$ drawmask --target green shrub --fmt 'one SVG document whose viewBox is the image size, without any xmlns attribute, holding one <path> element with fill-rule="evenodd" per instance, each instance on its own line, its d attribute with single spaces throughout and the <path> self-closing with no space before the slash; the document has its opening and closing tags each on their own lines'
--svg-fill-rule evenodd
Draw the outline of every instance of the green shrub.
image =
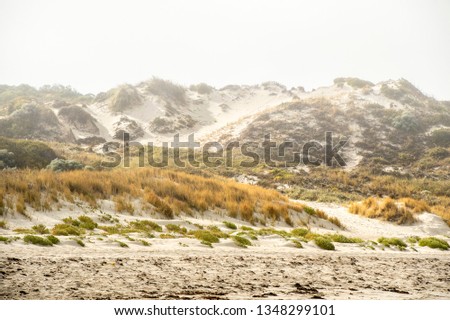
<svg viewBox="0 0 450 320">
<path fill-rule="evenodd" d="M 431 142 L 438 146 L 445 148 L 446 148 L 450 147 L 450 129 L 438 129 L 440 130 L 436 130 L 431 133 L 430 138 Z"/>
<path fill-rule="evenodd" d="M 295 240 L 292 240 L 292 242 L 296 248 L 303 248 L 303 246 L 301 242 L 297 240 L 293 239 Z"/>
<path fill-rule="evenodd" d="M 234 223 L 226 221 L 223 221 L 223 223 L 226 227 L 230 229 L 235 230 L 237 229 L 237 227 Z"/>
<path fill-rule="evenodd" d="M 291 232 L 292 235 L 296 237 L 305 237 L 309 232 L 310 231 L 304 228 L 296 228 L 298 229 L 293 229 Z"/>
<path fill-rule="evenodd" d="M 436 249 L 448 250 L 449 248 L 449 244 L 445 241 L 444 240 L 433 237 L 429 237 L 427 238 L 423 238 L 419 240 L 419 246 L 425 246 Z"/>
<path fill-rule="evenodd" d="M 80 239 L 74 239 L 77 244 L 82 247 L 85 247 L 85 243 Z"/>
<path fill-rule="evenodd" d="M 322 237 L 316 237 L 314 240 L 315 244 L 319 247 L 325 250 L 335 250 L 335 246 L 333 244 L 329 239 Z"/>
<path fill-rule="evenodd" d="M 64 223 L 62 224 L 56 224 L 52 230 L 52 234 L 55 235 L 65 236 L 72 235 L 78 236 L 84 234 L 85 232 L 84 230 L 78 227 L 71 224 Z"/>
<path fill-rule="evenodd" d="M 343 235 L 339 234 L 330 234 L 332 235 L 327 235 L 327 239 L 328 237 L 331 241 L 341 243 L 359 243 L 363 242 L 363 240 L 359 238 L 349 238 Z"/>
<path fill-rule="evenodd" d="M 388 247 L 392 246 L 396 246 L 400 249 L 403 249 L 407 247 L 406 243 L 400 239 L 398 238 L 388 238 L 382 237 L 378 239 L 378 241 L 379 243 L 384 245 Z"/>
<path fill-rule="evenodd" d="M 156 223 L 152 221 L 146 220 L 137 220 L 129 223 L 130 227 L 137 229 L 141 231 L 149 231 L 147 232 L 153 231 L 158 232 L 162 232 L 162 227 Z"/>
<path fill-rule="evenodd" d="M 194 230 L 193 233 L 194 237 L 200 240 L 201 241 L 205 241 L 211 243 L 219 243 L 220 241 L 218 237 L 211 232 L 206 230 Z"/>
<path fill-rule="evenodd" d="M 93 230 L 98 227 L 98 224 L 93 221 L 92 218 L 88 217 L 89 216 L 81 215 L 83 216 L 79 216 L 78 219 L 80 222 L 79 227 L 82 228 L 89 230 Z"/>
<path fill-rule="evenodd" d="M 254 229 L 250 227 L 246 226 L 241 226 L 240 228 L 245 231 L 254 231 Z"/>
<path fill-rule="evenodd" d="M 56 237 L 53 235 L 48 235 L 47 238 L 52 244 L 59 244 L 60 242 L 60 240 Z"/>
<path fill-rule="evenodd" d="M 26 243 L 30 243 L 35 245 L 46 246 L 52 246 L 53 244 L 50 240 L 39 236 L 31 235 L 26 235 L 24 238 L 24 242 Z"/>
<path fill-rule="evenodd" d="M 5 220 L 1 220 L 3 221 L 0 221 L 0 228 L 5 229 L 7 229 L 7 224 Z"/>
<path fill-rule="evenodd" d="M 142 245 L 146 246 L 150 246 L 150 243 L 145 240 L 140 239 L 142 240 L 139 241 L 143 244 Z"/>
<path fill-rule="evenodd" d="M 7 153 L 3 155 L 2 159 L 6 167 L 29 168 L 35 168 L 39 169 L 44 168 L 54 159 L 58 157 L 52 148 L 41 142 L 26 140 L 17 140 L 0 137 L 0 150 L 7 150 Z"/>
<path fill-rule="evenodd" d="M 37 233 L 35 231 L 31 229 L 21 228 L 17 228 L 13 230 L 14 232 L 24 234 L 33 234 Z"/>
<path fill-rule="evenodd" d="M 129 246 L 125 243 L 118 240 L 115 241 L 119 244 L 120 247 L 124 248 L 128 248 Z"/>
<path fill-rule="evenodd" d="M 47 167 L 47 169 L 57 172 L 80 170 L 84 168 L 84 165 L 78 162 L 71 160 L 57 159 L 53 159 Z"/>
<path fill-rule="evenodd" d="M 200 243 L 211 248 L 213 248 L 213 247 L 212 243 L 208 241 L 202 240 Z"/>
<path fill-rule="evenodd" d="M 11 239 L 7 237 L 1 236 L 0 237 L 0 242 L 8 243 L 11 242 Z"/>
<path fill-rule="evenodd" d="M 187 229 L 184 227 L 180 227 L 179 225 L 171 224 L 167 224 L 166 227 L 167 230 L 171 232 L 177 232 L 175 233 L 185 234 L 187 233 Z"/>
<path fill-rule="evenodd" d="M 412 244 L 417 243 L 420 239 L 420 237 L 416 236 L 411 236 L 407 238 L 407 242 L 411 243 Z"/>
<path fill-rule="evenodd" d="M 162 239 L 175 239 L 176 237 L 175 235 L 167 233 L 163 233 L 158 236 Z"/>
<path fill-rule="evenodd" d="M 38 224 L 40 225 L 36 225 L 31 228 L 37 233 L 40 234 L 48 234 L 49 232 L 48 228 L 42 224 Z"/>
<path fill-rule="evenodd" d="M 243 237 L 237 235 L 232 237 L 233 241 L 236 245 L 240 247 L 247 248 L 247 247 L 252 245 L 251 241 Z"/>
</svg>

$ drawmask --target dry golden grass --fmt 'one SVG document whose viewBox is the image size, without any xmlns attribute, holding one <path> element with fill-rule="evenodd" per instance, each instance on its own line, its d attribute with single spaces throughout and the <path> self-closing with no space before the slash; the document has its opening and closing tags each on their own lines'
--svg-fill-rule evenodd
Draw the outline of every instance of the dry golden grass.
<svg viewBox="0 0 450 320">
<path fill-rule="evenodd" d="M 426 211 L 430 212 L 430 208 L 428 204 L 423 200 L 417 200 L 410 198 L 402 198 L 398 200 L 400 201 L 399 202 L 403 203 L 406 208 L 410 209 L 415 213 L 421 213 Z"/>
<path fill-rule="evenodd" d="M 390 198 L 379 199 L 371 197 L 359 203 L 353 202 L 349 208 L 349 212 L 371 218 L 394 222 L 398 224 L 410 224 L 416 221 L 415 220 L 413 213 L 418 211 L 413 211 L 423 203 L 418 203 L 415 207 L 413 198 L 408 200 L 408 205 L 403 201 L 404 206 Z"/>
<path fill-rule="evenodd" d="M 53 172 L 45 170 L 20 170 L 12 172 L 1 172 L 2 178 L 0 182 L 0 193 L 5 198 L 15 199 L 16 211 L 25 212 L 27 205 L 38 211 L 48 210 L 61 199 L 71 202 L 79 199 L 88 203 L 94 207 L 98 206 L 98 200 L 105 199 L 114 201 L 116 211 L 132 213 L 140 209 L 132 205 L 132 201 L 139 200 L 143 211 L 156 211 L 169 218 L 181 212 L 189 214 L 193 211 L 203 212 L 209 210 L 221 210 L 232 216 L 253 223 L 259 222 L 257 217 L 262 215 L 264 220 L 275 221 L 283 220 L 289 224 L 294 225 L 289 214 L 295 211 L 299 212 L 304 210 L 303 206 L 291 203 L 287 197 L 274 190 L 265 189 L 261 187 L 241 184 L 232 180 L 220 177 L 204 177 L 172 169 L 140 168 L 132 169 L 118 169 L 107 171 L 87 171 Z M 321 218 L 328 218 L 322 214 Z"/>
</svg>

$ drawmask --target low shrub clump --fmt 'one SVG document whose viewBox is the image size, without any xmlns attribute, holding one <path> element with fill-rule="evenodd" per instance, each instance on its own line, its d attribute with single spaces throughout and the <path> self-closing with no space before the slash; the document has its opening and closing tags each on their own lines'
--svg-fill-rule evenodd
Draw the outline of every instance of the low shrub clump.
<svg viewBox="0 0 450 320">
<path fill-rule="evenodd" d="M 406 243 L 400 239 L 398 238 L 388 238 L 382 237 L 378 239 L 378 241 L 379 243 L 388 247 L 393 246 L 395 246 L 402 250 L 407 247 Z"/>
<path fill-rule="evenodd" d="M 444 240 L 437 238 L 433 237 L 429 237 L 427 238 L 423 238 L 419 240 L 418 244 L 423 247 L 424 246 L 425 246 L 436 249 L 447 250 L 449 249 L 449 244 Z"/>
<path fill-rule="evenodd" d="M 56 245 L 54 244 L 59 244 L 60 242 L 60 240 L 56 237 L 53 235 L 49 235 L 46 237 L 52 244 Z"/>
<path fill-rule="evenodd" d="M 335 250 L 335 247 L 332 242 L 328 239 L 324 237 L 320 237 L 320 236 L 314 239 L 315 244 L 322 249 L 327 250 Z"/>
<path fill-rule="evenodd" d="M 251 241 L 246 238 L 237 235 L 232 237 L 234 243 L 238 246 L 243 248 L 247 248 L 247 247 L 252 245 Z"/>
<path fill-rule="evenodd" d="M 32 235 L 26 235 L 24 238 L 24 242 L 26 243 L 30 243 L 35 245 L 46 246 L 53 246 L 53 244 L 49 239 L 38 236 Z"/>
<path fill-rule="evenodd" d="M 298 229 L 293 229 L 291 232 L 292 235 L 296 237 L 305 237 L 309 232 L 310 231 L 304 228 L 296 228 Z"/>
<path fill-rule="evenodd" d="M 230 229 L 235 230 L 237 229 L 237 226 L 233 223 L 227 221 L 223 221 L 223 223 L 226 227 Z"/>
<path fill-rule="evenodd" d="M 292 240 L 292 242 L 296 248 L 303 248 L 303 246 L 301 242 L 297 240 L 293 239 L 295 240 Z"/>
<path fill-rule="evenodd" d="M 11 239 L 7 237 L 1 236 L 0 237 L 0 242 L 8 243 L 11 242 Z"/>
<path fill-rule="evenodd" d="M 32 227 L 32 231 L 33 230 L 38 234 L 46 234 L 50 233 L 47 227 L 42 224 L 38 224 L 40 225 L 36 225 Z"/>
<path fill-rule="evenodd" d="M 193 236 L 199 240 L 201 241 L 205 241 L 211 243 L 218 243 L 220 242 L 219 238 L 210 231 L 206 230 L 197 230 L 193 231 Z"/>
<path fill-rule="evenodd" d="M 171 232 L 175 232 L 181 234 L 185 234 L 187 233 L 187 229 L 184 227 L 180 227 L 179 225 L 171 224 L 167 224 L 166 227 L 167 230 Z"/>
<path fill-rule="evenodd" d="M 70 235 L 79 236 L 85 233 L 85 230 L 71 224 L 63 223 L 62 224 L 58 224 L 53 227 L 52 232 L 53 235 L 68 236 Z"/>
<path fill-rule="evenodd" d="M 155 231 L 156 232 L 162 232 L 162 227 L 156 223 L 152 221 L 148 220 L 137 220 L 129 223 L 129 226 L 140 231 L 147 232 Z"/>
<path fill-rule="evenodd" d="M 82 247 L 85 247 L 85 243 L 80 239 L 74 239 L 77 244 Z"/>
<path fill-rule="evenodd" d="M 120 247 L 124 248 L 128 248 L 129 246 L 125 243 L 121 241 L 117 240 L 116 241 L 119 245 Z"/>
<path fill-rule="evenodd" d="M 343 235 L 339 234 L 331 234 L 326 236 L 328 238 L 333 242 L 344 243 L 362 243 L 363 241 L 362 239 L 358 238 L 349 238 Z"/>
</svg>

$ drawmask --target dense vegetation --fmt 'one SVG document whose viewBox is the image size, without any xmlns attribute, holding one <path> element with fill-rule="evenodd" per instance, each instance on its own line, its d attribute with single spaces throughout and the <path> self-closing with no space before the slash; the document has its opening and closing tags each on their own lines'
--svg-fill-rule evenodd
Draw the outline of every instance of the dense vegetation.
<svg viewBox="0 0 450 320">
<path fill-rule="evenodd" d="M 56 152 L 44 143 L 36 141 L 22 140 L 16 140 L 0 137 L 0 169 L 7 167 L 28 168 L 45 168 L 51 161 L 57 157 Z"/>
</svg>

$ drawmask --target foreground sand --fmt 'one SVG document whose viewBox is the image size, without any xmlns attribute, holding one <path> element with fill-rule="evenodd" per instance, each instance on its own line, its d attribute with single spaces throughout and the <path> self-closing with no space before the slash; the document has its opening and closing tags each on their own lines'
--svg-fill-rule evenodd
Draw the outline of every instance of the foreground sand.
<svg viewBox="0 0 450 320">
<path fill-rule="evenodd" d="M 309 299 L 314 298 L 337 299 L 450 299 L 450 255 L 437 253 L 412 253 L 390 252 L 377 253 L 345 252 L 316 252 L 287 251 L 279 253 L 268 253 L 243 250 L 224 251 L 220 250 L 175 250 L 137 253 L 113 250 L 101 255 L 97 251 L 85 252 L 82 257 L 76 252 L 52 254 L 50 249 L 41 248 L 38 253 L 3 251 L 0 260 L 0 299 L 265 299 Z"/>
</svg>

